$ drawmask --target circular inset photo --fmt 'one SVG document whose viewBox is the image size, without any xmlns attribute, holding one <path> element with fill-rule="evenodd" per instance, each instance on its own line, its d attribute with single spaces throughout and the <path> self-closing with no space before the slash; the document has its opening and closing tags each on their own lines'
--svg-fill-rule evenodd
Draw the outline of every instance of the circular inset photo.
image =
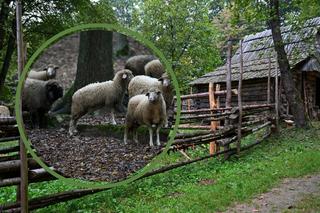
<svg viewBox="0 0 320 213">
<path fill-rule="evenodd" d="M 150 163 L 152 159 L 164 150 L 169 140 L 169 134 L 173 127 L 173 100 L 176 89 L 172 82 L 172 78 L 162 60 L 143 44 L 131 37 L 121 33 L 98 29 L 90 29 L 65 36 L 46 48 L 32 64 L 27 74 L 21 90 L 22 116 L 26 134 L 36 155 L 51 169 L 63 177 L 94 181 L 118 182 L 131 177 L 144 167 Z"/>
</svg>

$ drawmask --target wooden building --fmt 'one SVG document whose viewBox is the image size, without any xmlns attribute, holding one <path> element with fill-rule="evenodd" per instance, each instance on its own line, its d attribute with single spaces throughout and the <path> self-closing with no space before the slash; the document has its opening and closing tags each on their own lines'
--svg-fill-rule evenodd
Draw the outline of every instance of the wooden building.
<svg viewBox="0 0 320 213">
<path fill-rule="evenodd" d="M 285 50 L 288 56 L 291 70 L 293 74 L 297 89 L 301 93 L 306 111 L 311 118 L 319 118 L 320 112 L 320 17 L 306 21 L 301 29 L 296 29 L 292 26 L 286 26 L 281 28 L 283 38 L 285 45 Z M 246 36 L 243 40 L 243 60 L 244 64 L 242 96 L 243 104 L 261 104 L 267 102 L 267 86 L 269 71 L 270 69 L 271 83 L 271 103 L 274 103 L 274 90 L 276 70 L 278 70 L 278 66 L 276 60 L 276 53 L 274 48 L 271 30 L 266 30 L 255 34 Z M 226 84 L 226 69 L 227 63 L 212 72 L 206 74 L 190 83 L 194 92 L 207 92 L 209 81 L 219 85 L 221 90 L 225 90 Z M 232 88 L 236 89 L 238 86 L 240 59 L 240 48 L 235 53 L 231 60 L 232 74 Z M 291 114 L 288 106 L 280 80 L 280 112 L 282 116 Z M 208 108 L 208 100 L 199 100 L 195 102 L 195 108 Z M 237 96 L 232 96 L 232 106 L 237 106 Z M 220 97 L 220 104 L 223 108 L 225 101 L 225 97 Z M 281 78 L 280 71 L 278 71 L 279 80 Z"/>
</svg>

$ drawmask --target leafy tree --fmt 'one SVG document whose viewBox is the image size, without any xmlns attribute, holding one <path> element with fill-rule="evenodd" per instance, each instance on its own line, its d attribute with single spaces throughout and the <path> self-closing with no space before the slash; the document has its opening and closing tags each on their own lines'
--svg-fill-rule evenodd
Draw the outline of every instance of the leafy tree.
<svg viewBox="0 0 320 213">
<path fill-rule="evenodd" d="M 299 6 L 303 5 L 302 1 L 281 1 L 277 0 L 259 1 L 253 1 L 237 0 L 236 5 L 238 9 L 236 13 L 240 16 L 240 14 L 248 19 L 258 19 L 262 20 L 267 21 L 271 29 L 274 43 L 275 50 L 277 54 L 277 58 L 281 75 L 283 85 L 289 105 L 293 113 L 294 119 L 297 127 L 307 127 L 308 125 L 306 121 L 302 100 L 299 91 L 295 88 L 292 74 L 290 68 L 288 58 L 284 48 L 284 44 L 280 29 L 280 26 L 286 22 L 286 17 L 291 17 L 292 20 L 302 20 L 306 17 L 310 18 L 312 16 L 306 15 L 305 8 Z M 308 0 L 310 5 L 318 1 L 316 0 Z M 317 15 L 317 12 L 315 12 L 311 15 Z M 300 16 L 304 14 L 303 18 Z"/>
<path fill-rule="evenodd" d="M 115 23 L 116 21 L 114 14 L 107 0 L 101 0 L 97 3 L 93 3 L 89 0 L 51 0 L 47 1 L 41 0 L 26 0 L 21 2 L 23 3 L 23 18 L 24 40 L 27 44 L 27 56 L 32 55 L 41 44 L 48 39 L 59 32 L 75 25 L 85 23 L 101 22 L 108 23 Z M 15 61 L 15 42 L 10 42 L 10 39 L 15 41 L 15 20 L 14 16 L 15 8 L 15 2 L 12 0 L 6 0 L 1 3 L 0 12 L 0 17 L 4 17 L 0 22 L 5 23 L 0 25 L 0 38 L 3 30 L 5 32 L 3 35 L 4 39 L 0 41 L 0 47 L 3 40 L 3 44 L 0 50 L 0 99 L 4 99 L 8 90 L 4 87 L 5 78 L 8 81 L 15 72 L 16 68 L 16 64 L 10 62 Z M 5 53 L 10 53 L 9 55 Z"/>
<path fill-rule="evenodd" d="M 169 1 L 155 0 L 147 0 L 140 6 L 140 10 L 137 10 L 134 18 L 134 22 L 137 30 L 141 32 L 146 38 L 153 41 L 158 48 L 163 52 L 168 60 L 172 63 L 174 71 L 178 79 L 180 88 L 185 91 L 188 87 L 187 83 L 207 72 L 212 71 L 214 67 L 221 63 L 219 53 L 216 47 L 217 35 L 217 29 L 214 28 L 209 18 L 208 1 L 203 0 L 197 1 L 188 0 L 184 1 L 173 0 Z"/>
</svg>

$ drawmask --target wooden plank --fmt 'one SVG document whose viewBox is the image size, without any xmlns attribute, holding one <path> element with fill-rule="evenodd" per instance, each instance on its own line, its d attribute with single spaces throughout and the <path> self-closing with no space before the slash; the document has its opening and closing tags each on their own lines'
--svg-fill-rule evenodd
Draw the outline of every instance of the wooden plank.
<svg viewBox="0 0 320 213">
<path fill-rule="evenodd" d="M 28 207 L 28 167 L 27 152 L 24 144 L 21 138 L 19 142 L 20 146 L 20 158 L 21 162 L 20 169 L 20 177 L 21 179 L 20 186 L 17 191 L 17 201 L 20 201 L 20 209 L 22 213 L 27 213 L 29 208 Z M 20 77 L 22 72 L 25 64 L 24 60 L 26 56 L 24 56 L 25 50 L 24 52 L 22 24 L 21 18 L 22 16 L 22 9 L 21 0 L 16 0 L 16 34 L 17 41 L 18 69 L 18 74 L 20 79 Z M 22 115 L 22 113 L 21 104 L 19 110 Z M 20 99 L 21 101 L 21 96 Z"/>
<path fill-rule="evenodd" d="M 215 93 L 215 89 L 214 86 L 215 86 L 211 81 L 209 84 L 209 97 L 210 109 L 215 109 L 216 107 Z M 214 154 L 216 151 L 216 141 L 212 141 L 209 146 L 209 152 L 210 154 Z M 213 131 L 215 131 L 217 127 L 217 122 L 215 121 L 211 121 L 210 125 L 210 129 Z"/>
</svg>

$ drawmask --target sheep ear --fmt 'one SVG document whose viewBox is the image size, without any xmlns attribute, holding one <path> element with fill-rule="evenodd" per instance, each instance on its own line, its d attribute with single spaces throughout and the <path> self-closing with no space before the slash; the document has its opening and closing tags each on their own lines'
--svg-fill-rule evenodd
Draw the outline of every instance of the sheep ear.
<svg viewBox="0 0 320 213">
<path fill-rule="evenodd" d="M 146 96 L 148 96 L 149 98 L 150 93 L 148 92 L 147 91 Z"/>
<path fill-rule="evenodd" d="M 59 69 L 59 66 L 55 66 L 54 68 L 55 70 Z"/>
<path fill-rule="evenodd" d="M 122 79 L 126 79 L 127 78 L 127 74 L 124 73 L 122 76 Z"/>
<path fill-rule="evenodd" d="M 164 79 L 162 77 L 157 80 L 162 82 Z"/>
</svg>

